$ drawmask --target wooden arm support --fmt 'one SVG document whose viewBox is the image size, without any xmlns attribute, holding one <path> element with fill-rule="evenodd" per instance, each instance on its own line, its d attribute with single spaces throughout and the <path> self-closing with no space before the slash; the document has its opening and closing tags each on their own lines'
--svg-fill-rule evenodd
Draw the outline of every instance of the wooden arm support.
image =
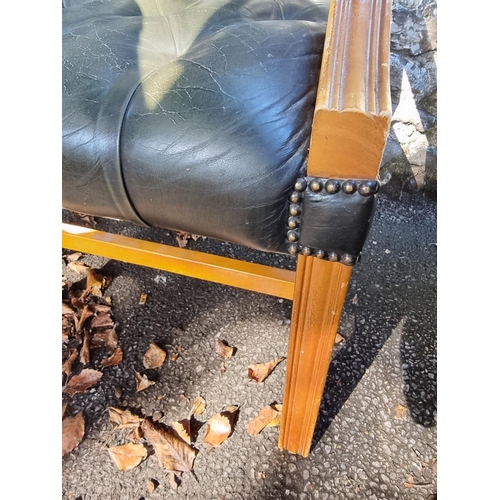
<svg viewBox="0 0 500 500">
<path fill-rule="evenodd" d="M 313 123 L 307 176 L 353 179 L 365 178 L 373 180 L 377 177 L 390 126 L 391 106 L 389 81 L 391 0 L 332 0 L 329 15 L 317 98 Z M 299 255 L 298 258 L 287 366 L 279 447 L 304 456 L 309 454 L 337 329 L 352 269 L 339 263 L 320 261 L 314 257 Z"/>
</svg>

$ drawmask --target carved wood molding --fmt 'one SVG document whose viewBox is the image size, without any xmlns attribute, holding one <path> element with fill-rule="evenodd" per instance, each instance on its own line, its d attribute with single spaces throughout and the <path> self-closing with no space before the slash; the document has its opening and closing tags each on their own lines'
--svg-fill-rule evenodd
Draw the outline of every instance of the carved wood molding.
<svg viewBox="0 0 500 500">
<path fill-rule="evenodd" d="M 333 0 L 329 15 L 312 132 L 308 171 L 308 175 L 330 177 L 373 178 L 377 176 L 390 125 L 391 115 L 391 105 L 389 76 L 390 64 L 390 31 L 392 0 Z"/>
</svg>

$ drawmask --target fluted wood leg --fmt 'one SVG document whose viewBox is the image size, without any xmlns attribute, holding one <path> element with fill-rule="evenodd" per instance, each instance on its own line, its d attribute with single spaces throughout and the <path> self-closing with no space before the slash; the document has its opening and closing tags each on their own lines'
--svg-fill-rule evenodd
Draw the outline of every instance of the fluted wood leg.
<svg viewBox="0 0 500 500">
<path fill-rule="evenodd" d="M 351 274 L 352 268 L 341 264 L 299 255 L 297 264 L 296 279 L 289 344 L 282 419 L 279 440 L 279 448 L 308 457 L 311 444 L 336 334 Z"/>
</svg>

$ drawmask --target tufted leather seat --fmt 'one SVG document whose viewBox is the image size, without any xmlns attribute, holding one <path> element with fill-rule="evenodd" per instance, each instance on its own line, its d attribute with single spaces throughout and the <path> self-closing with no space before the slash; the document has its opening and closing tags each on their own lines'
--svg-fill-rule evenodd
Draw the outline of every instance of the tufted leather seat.
<svg viewBox="0 0 500 500">
<path fill-rule="evenodd" d="M 63 207 L 75 211 L 193 233 L 233 242 L 266 251 L 285 252 L 287 201 L 296 179 L 305 173 L 317 85 L 329 5 L 328 1 L 300 0 L 197 0 L 119 0 L 111 1 L 65 0 L 63 13 Z"/>
<path fill-rule="evenodd" d="M 308 456 L 335 338 L 354 263 L 358 260 L 372 220 L 379 187 L 377 176 L 390 125 L 389 51 L 392 0 L 63 0 L 63 207 L 78 212 L 211 237 L 270 252 L 288 252 L 298 257 L 295 272 L 64 224 L 63 247 L 293 300 L 279 448 Z"/>
</svg>

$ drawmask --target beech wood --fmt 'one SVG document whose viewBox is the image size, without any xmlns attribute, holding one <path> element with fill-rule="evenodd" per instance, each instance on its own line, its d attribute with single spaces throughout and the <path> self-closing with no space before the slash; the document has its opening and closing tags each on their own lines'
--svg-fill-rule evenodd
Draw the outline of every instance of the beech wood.
<svg viewBox="0 0 500 500">
<path fill-rule="evenodd" d="M 292 299 L 296 272 L 203 253 L 195 251 L 108 233 L 63 223 L 62 240 L 63 248 L 101 256 L 209 281 L 253 291 L 288 299 Z"/>
<path fill-rule="evenodd" d="M 389 81 L 389 51 L 392 0 L 331 0 L 320 79 L 313 123 L 307 176 L 352 179 L 366 178 L 373 179 L 377 177 L 390 126 L 391 108 Z M 339 263 L 319 260 L 315 257 L 298 255 L 291 325 L 279 447 L 308 457 L 332 351 L 352 269 Z"/>
</svg>

